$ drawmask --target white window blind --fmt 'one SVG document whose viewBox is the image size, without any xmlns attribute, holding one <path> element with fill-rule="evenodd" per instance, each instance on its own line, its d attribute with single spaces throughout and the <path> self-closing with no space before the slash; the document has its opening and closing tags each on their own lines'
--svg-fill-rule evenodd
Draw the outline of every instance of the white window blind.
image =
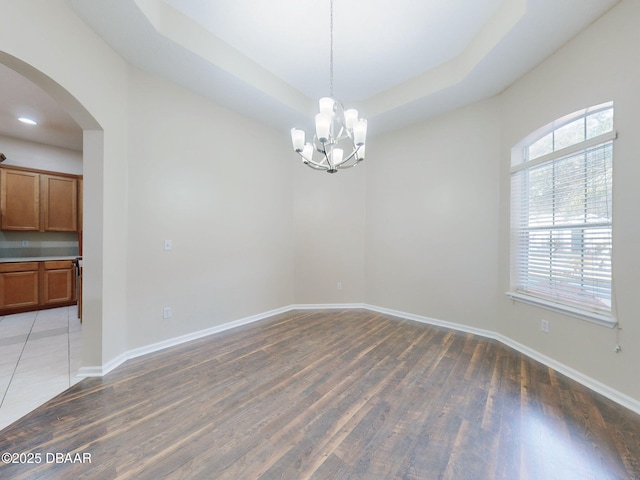
<svg viewBox="0 0 640 480">
<path fill-rule="evenodd" d="M 525 146 L 523 150 L 524 161 L 512 167 L 512 287 L 518 294 L 566 306 L 573 310 L 608 316 L 611 312 L 612 194 L 613 133 L 612 124 L 613 108 L 609 104 L 608 108 L 584 111 L 580 116 L 551 130 L 548 134 Z M 606 120 L 594 128 L 594 115 Z"/>
</svg>

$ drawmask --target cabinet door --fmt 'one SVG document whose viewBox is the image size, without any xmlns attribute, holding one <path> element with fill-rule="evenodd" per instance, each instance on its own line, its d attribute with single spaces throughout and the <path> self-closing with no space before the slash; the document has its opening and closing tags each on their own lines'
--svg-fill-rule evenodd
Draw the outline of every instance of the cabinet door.
<svg viewBox="0 0 640 480">
<path fill-rule="evenodd" d="M 0 169 L 0 204 L 1 220 L 0 225 L 2 230 L 35 231 L 40 230 L 39 177 L 37 173 L 16 170 Z"/>
<path fill-rule="evenodd" d="M 52 262 L 44 262 L 42 281 L 42 305 L 49 305 L 61 303 L 68 303 L 75 300 L 75 268 L 71 262 L 67 261 L 54 261 Z"/>
<path fill-rule="evenodd" d="M 43 219 L 43 231 L 74 232 L 78 230 L 77 191 L 78 193 L 77 181 L 75 178 L 41 174 L 41 193 L 42 211 Z"/>
<path fill-rule="evenodd" d="M 13 264 L 0 264 L 0 309 L 35 307 L 39 304 L 39 272 L 37 263 L 17 263 Z"/>
</svg>

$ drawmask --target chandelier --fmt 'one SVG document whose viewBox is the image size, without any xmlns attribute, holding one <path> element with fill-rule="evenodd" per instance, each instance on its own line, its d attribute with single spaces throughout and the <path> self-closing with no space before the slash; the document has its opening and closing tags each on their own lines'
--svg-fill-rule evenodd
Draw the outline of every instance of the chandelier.
<svg viewBox="0 0 640 480">
<path fill-rule="evenodd" d="M 313 169 L 325 171 L 329 173 L 335 173 L 339 170 L 354 167 L 364 160 L 367 123 L 366 119 L 358 118 L 358 111 L 354 109 L 345 110 L 340 102 L 334 99 L 333 88 L 333 0 L 330 0 L 330 96 L 319 99 L 319 112 L 315 117 L 315 134 L 311 142 L 305 143 L 305 131 L 294 128 L 290 131 L 294 151 L 299 154 L 303 163 Z"/>
</svg>

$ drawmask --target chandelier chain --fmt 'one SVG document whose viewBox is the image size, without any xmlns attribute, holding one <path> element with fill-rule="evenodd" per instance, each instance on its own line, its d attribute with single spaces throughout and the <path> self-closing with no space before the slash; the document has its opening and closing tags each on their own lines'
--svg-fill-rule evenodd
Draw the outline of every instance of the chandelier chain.
<svg viewBox="0 0 640 480">
<path fill-rule="evenodd" d="M 334 71 L 333 48 L 333 34 L 334 26 L 333 19 L 334 15 L 333 8 L 333 0 L 330 0 L 330 97 L 334 99 Z"/>
</svg>

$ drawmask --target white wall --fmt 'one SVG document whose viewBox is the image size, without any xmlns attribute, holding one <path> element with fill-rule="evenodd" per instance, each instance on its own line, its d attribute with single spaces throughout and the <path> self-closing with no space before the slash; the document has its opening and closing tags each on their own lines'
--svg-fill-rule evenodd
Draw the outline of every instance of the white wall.
<svg viewBox="0 0 640 480">
<path fill-rule="evenodd" d="M 139 71 L 132 71 L 130 89 L 128 182 L 130 186 L 127 261 L 128 309 L 128 348 L 132 349 L 293 304 L 292 175 L 288 132 L 278 132 L 156 77 Z M 162 320 L 163 306 L 172 307 L 172 319 Z M 172 239 L 173 250 L 169 252 L 163 250 L 163 239 Z"/>
<path fill-rule="evenodd" d="M 498 260 L 499 128 L 499 111 L 494 100 L 479 103 L 413 126 L 375 139 L 375 148 L 370 148 L 367 169 L 367 276 L 366 299 L 368 304 L 456 323 L 492 330 L 495 322 Z"/>
<path fill-rule="evenodd" d="M 640 1 L 625 0 L 505 92 L 500 99 L 502 107 L 501 188 L 500 282 L 499 293 L 509 290 L 509 168 L 511 147 L 528 134 L 559 117 L 613 99 L 615 111 L 614 125 L 620 137 L 614 142 L 613 216 L 614 234 L 613 275 L 618 320 L 622 329 L 618 331 L 538 308 L 511 302 L 503 296 L 499 297 L 499 332 L 585 375 L 640 401 L 640 322 L 637 315 L 640 310 L 640 223 L 637 209 L 640 204 L 638 145 L 640 98 L 640 64 L 638 60 Z M 540 331 L 541 318 L 551 321 L 551 334 L 545 334 Z M 614 354 L 614 345 L 619 342 L 622 347 L 622 353 Z"/>
<path fill-rule="evenodd" d="M 11 165 L 78 175 L 82 175 L 82 152 L 40 144 L 10 137 L 0 135 L 0 150 L 8 157 L 2 164 L 4 165 Z"/>
</svg>

